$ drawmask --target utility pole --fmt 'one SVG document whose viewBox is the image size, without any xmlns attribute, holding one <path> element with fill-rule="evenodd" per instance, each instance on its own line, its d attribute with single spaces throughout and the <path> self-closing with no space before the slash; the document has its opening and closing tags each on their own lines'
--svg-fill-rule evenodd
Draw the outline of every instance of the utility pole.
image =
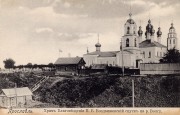
<svg viewBox="0 0 180 115">
<path fill-rule="evenodd" d="M 124 64 L 123 51 L 123 41 L 121 37 L 121 47 L 122 59 L 122 76 L 124 76 Z"/>
<path fill-rule="evenodd" d="M 132 107 L 134 108 L 135 107 L 134 102 L 134 80 L 132 78 Z"/>
<path fill-rule="evenodd" d="M 17 83 L 15 83 L 15 90 L 16 102 L 16 108 L 18 106 L 17 103 L 17 93 L 16 89 L 17 87 Z"/>
</svg>

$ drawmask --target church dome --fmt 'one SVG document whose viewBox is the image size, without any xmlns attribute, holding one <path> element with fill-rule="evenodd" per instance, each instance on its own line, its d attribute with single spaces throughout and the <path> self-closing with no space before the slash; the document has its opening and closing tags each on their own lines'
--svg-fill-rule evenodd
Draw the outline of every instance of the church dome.
<svg viewBox="0 0 180 115">
<path fill-rule="evenodd" d="M 128 18 L 127 23 L 131 24 L 135 24 L 135 21 L 133 19 L 129 19 Z"/>
<path fill-rule="evenodd" d="M 135 24 L 135 22 L 131 17 L 132 15 L 130 12 L 129 16 L 130 18 L 128 19 L 126 23 L 133 24 Z"/>
<path fill-rule="evenodd" d="M 146 27 L 146 31 L 150 33 L 151 33 L 153 29 L 153 25 L 151 24 L 151 20 L 149 18 L 148 23 Z"/>
<path fill-rule="evenodd" d="M 171 27 L 168 29 L 176 29 L 173 27 L 173 23 L 171 23 Z"/>
<path fill-rule="evenodd" d="M 162 34 L 161 29 L 159 26 L 157 33 L 157 36 L 160 37 L 161 37 Z"/>
<path fill-rule="evenodd" d="M 99 42 L 95 44 L 95 47 L 101 47 L 101 44 Z"/>
</svg>

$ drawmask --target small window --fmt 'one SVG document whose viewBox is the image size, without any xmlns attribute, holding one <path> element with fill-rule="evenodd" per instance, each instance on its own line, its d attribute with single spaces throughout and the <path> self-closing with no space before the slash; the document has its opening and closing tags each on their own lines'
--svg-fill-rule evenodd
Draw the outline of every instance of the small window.
<svg viewBox="0 0 180 115">
<path fill-rule="evenodd" d="M 175 38 L 173 41 L 174 45 L 175 43 Z"/>
<path fill-rule="evenodd" d="M 160 57 L 162 57 L 162 52 L 160 52 Z"/>
<path fill-rule="evenodd" d="M 143 51 L 143 55 L 145 59 L 145 51 Z"/>
<path fill-rule="evenodd" d="M 129 39 L 127 37 L 126 42 L 126 47 L 129 47 Z"/>
<path fill-rule="evenodd" d="M 170 40 L 170 45 L 171 43 L 171 38 Z"/>
<path fill-rule="evenodd" d="M 137 47 L 136 38 L 135 38 L 134 42 L 134 46 Z"/>
<path fill-rule="evenodd" d="M 69 68 L 65 67 L 65 71 L 67 71 L 67 69 Z"/>
<path fill-rule="evenodd" d="M 149 58 L 151 58 L 151 52 L 149 52 Z"/>
<path fill-rule="evenodd" d="M 113 60 L 113 65 L 115 65 L 115 62 Z"/>
<path fill-rule="evenodd" d="M 157 58 L 158 56 L 158 51 L 157 53 Z"/>
<path fill-rule="evenodd" d="M 131 33 L 130 32 L 130 27 L 127 27 L 127 34 Z"/>
</svg>

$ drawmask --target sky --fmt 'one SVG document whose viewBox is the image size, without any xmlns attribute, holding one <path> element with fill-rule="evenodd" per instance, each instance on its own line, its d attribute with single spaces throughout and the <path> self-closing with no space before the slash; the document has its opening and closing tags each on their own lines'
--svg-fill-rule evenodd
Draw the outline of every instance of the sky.
<svg viewBox="0 0 180 115">
<path fill-rule="evenodd" d="M 162 43 L 166 46 L 167 34 L 172 22 L 173 22 L 176 30 L 177 36 L 180 39 L 180 10 L 179 11 L 180 4 L 180 0 L 0 0 L 0 68 L 4 68 L 3 60 L 11 58 L 16 62 L 15 65 L 25 64 L 29 63 L 36 64 L 43 64 L 54 63 L 58 57 L 68 57 L 83 56 L 86 52 L 88 46 L 89 52 L 95 51 L 95 45 L 98 39 L 98 32 L 99 34 L 99 40 L 102 46 L 101 49 L 103 51 L 118 51 L 120 46 L 120 40 L 124 33 L 124 25 L 129 17 L 130 10 L 131 8 L 132 16 L 138 27 L 141 25 L 144 33 L 145 33 L 145 28 L 148 22 L 148 19 L 151 19 L 152 24 L 154 27 L 155 31 L 157 31 L 159 26 L 161 27 L 162 35 Z M 145 39 L 144 34 L 143 35 L 143 39 Z M 178 42 L 180 46 L 180 40 Z M 63 52 L 59 52 L 60 49 Z"/>
</svg>

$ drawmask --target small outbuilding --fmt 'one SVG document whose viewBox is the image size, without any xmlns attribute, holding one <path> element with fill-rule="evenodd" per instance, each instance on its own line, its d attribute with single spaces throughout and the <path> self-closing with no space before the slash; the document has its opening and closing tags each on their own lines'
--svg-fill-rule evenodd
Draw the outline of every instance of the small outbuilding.
<svg viewBox="0 0 180 115">
<path fill-rule="evenodd" d="M 28 87 L 21 87 L 23 88 L 18 88 L 2 89 L 2 90 L 0 94 L 0 106 L 3 107 L 22 107 L 27 104 L 31 101 L 32 101 L 32 95 L 33 95 L 31 91 Z"/>
<path fill-rule="evenodd" d="M 85 64 L 86 64 L 83 58 L 81 57 L 68 57 L 66 58 L 58 58 L 54 64 L 56 68 L 57 73 L 60 74 L 67 74 L 65 75 L 70 74 L 68 75 L 73 74 L 79 74 L 80 70 L 84 69 L 85 68 Z"/>
</svg>

